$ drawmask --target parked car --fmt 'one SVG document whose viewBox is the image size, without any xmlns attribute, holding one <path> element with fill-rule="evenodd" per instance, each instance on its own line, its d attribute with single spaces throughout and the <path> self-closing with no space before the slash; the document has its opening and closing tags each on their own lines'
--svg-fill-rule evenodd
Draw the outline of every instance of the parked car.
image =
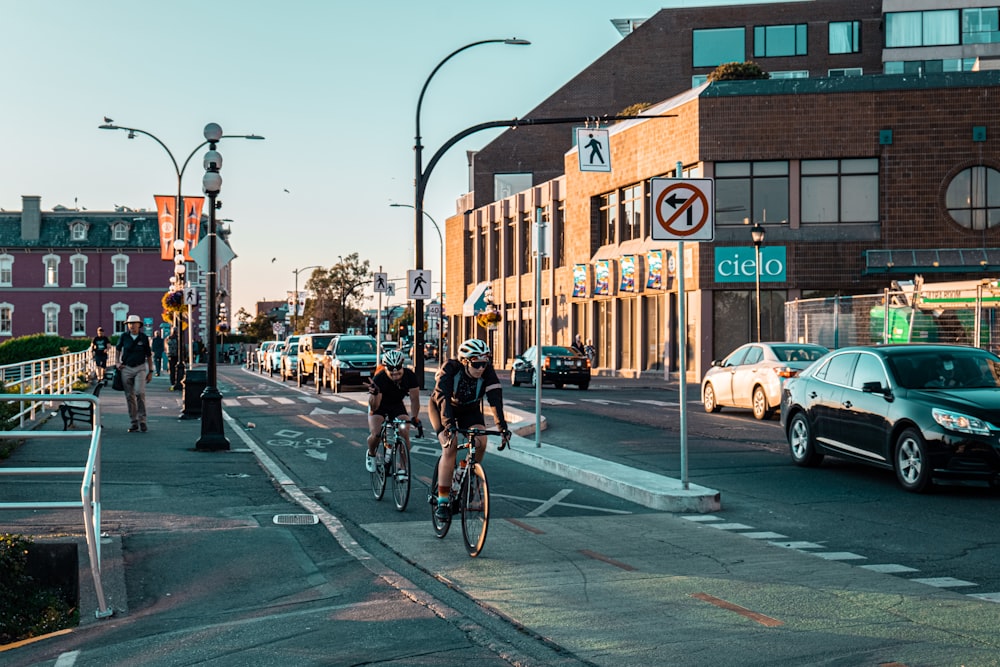
<svg viewBox="0 0 1000 667">
<path fill-rule="evenodd" d="M 575 384 L 582 390 L 588 389 L 591 377 L 591 370 L 589 358 L 570 347 L 560 346 L 542 346 L 541 362 L 542 384 L 554 384 L 557 389 L 567 384 Z M 523 383 L 534 386 L 536 379 L 536 359 L 538 355 L 536 346 L 532 346 L 521 355 L 514 359 L 511 371 L 511 384 L 516 387 Z"/>
<path fill-rule="evenodd" d="M 285 339 L 285 347 L 281 356 L 279 370 L 282 381 L 286 381 L 292 378 L 296 372 L 298 360 L 298 343 L 300 336 L 296 335 L 292 335 Z"/>
<path fill-rule="evenodd" d="M 424 358 L 428 360 L 436 360 L 438 356 L 438 348 L 436 344 L 431 342 L 426 342 L 423 347 L 424 351 Z"/>
<path fill-rule="evenodd" d="M 780 406 L 782 385 L 829 351 L 821 345 L 778 342 L 744 344 L 721 360 L 714 360 L 703 378 L 701 392 L 703 405 L 706 412 L 717 412 L 723 407 L 751 408 L 756 419 L 769 419 Z"/>
<path fill-rule="evenodd" d="M 908 344 L 871 347 L 842 348 L 826 355 L 784 386 L 781 421 L 789 444 L 792 461 L 799 466 L 817 466 L 827 454 L 895 471 L 898 482 L 908 491 L 919 492 L 929 489 L 934 479 L 982 480 L 996 487 L 1000 482 L 1000 358 L 985 350 L 957 345 Z"/>
<path fill-rule="evenodd" d="M 323 359 L 325 381 L 332 391 L 339 392 L 345 384 L 360 385 L 373 375 L 379 362 L 376 340 L 372 336 L 339 334 L 335 336 L 328 345 Z"/>
<path fill-rule="evenodd" d="M 280 373 L 281 365 L 281 359 L 285 346 L 285 341 L 277 341 L 275 345 L 266 352 L 265 363 L 266 369 L 270 376 L 273 376 L 276 371 Z"/>
<path fill-rule="evenodd" d="M 318 389 L 321 387 L 323 382 L 323 358 L 326 349 L 330 342 L 336 334 L 330 333 L 320 334 L 305 334 L 300 336 L 299 340 L 296 370 L 296 381 L 299 386 L 313 379 Z"/>
<path fill-rule="evenodd" d="M 264 373 L 266 369 L 268 351 L 276 346 L 280 342 L 275 340 L 269 340 L 267 341 L 263 341 L 256 350 L 256 365 L 259 373 Z"/>
</svg>

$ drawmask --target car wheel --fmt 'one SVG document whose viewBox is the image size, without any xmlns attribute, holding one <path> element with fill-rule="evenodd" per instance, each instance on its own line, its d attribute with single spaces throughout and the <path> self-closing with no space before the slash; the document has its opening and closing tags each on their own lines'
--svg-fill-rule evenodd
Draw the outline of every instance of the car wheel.
<svg viewBox="0 0 1000 667">
<path fill-rule="evenodd" d="M 520 383 L 517 379 L 517 375 L 516 371 L 512 369 L 511 372 L 511 385 L 514 387 L 519 387 Z"/>
<path fill-rule="evenodd" d="M 815 467 L 821 463 L 823 455 L 818 452 L 811 433 L 811 428 L 805 414 L 800 412 L 792 416 L 789 423 L 787 434 L 791 457 L 795 464 L 804 467 Z"/>
<path fill-rule="evenodd" d="M 752 400 L 752 409 L 754 417 L 759 420 L 763 420 L 771 418 L 774 412 L 773 408 L 769 408 L 766 395 L 762 387 L 756 386 L 753 391 Z"/>
<path fill-rule="evenodd" d="M 710 413 L 720 412 L 721 407 L 717 402 L 713 387 L 710 383 L 705 385 L 703 392 L 703 404 L 705 412 Z"/>
<path fill-rule="evenodd" d="M 556 389 L 562 389 L 564 385 L 562 384 L 564 383 L 555 383 L 555 385 L 554 385 Z"/>
<path fill-rule="evenodd" d="M 579 389 L 582 390 L 588 390 L 589 388 L 589 381 L 585 382 L 583 382 L 578 385 Z"/>
<path fill-rule="evenodd" d="M 905 490 L 916 493 L 926 492 L 931 486 L 931 472 L 926 453 L 926 445 L 919 431 L 913 428 L 907 428 L 900 435 L 895 446 L 895 468 L 897 479 Z"/>
</svg>

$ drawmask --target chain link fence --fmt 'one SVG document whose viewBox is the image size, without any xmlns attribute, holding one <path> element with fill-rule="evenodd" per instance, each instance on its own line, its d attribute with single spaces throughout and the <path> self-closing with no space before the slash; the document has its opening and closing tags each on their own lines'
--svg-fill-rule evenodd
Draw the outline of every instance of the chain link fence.
<svg viewBox="0 0 1000 667">
<path fill-rule="evenodd" d="M 952 343 L 981 347 L 994 352 L 1000 351 L 1000 291 L 984 281 L 983 286 L 950 290 L 887 290 L 879 294 L 796 300 L 785 304 L 785 339 L 790 341 L 816 343 L 833 349 L 854 345 L 870 345 L 888 343 Z"/>
</svg>

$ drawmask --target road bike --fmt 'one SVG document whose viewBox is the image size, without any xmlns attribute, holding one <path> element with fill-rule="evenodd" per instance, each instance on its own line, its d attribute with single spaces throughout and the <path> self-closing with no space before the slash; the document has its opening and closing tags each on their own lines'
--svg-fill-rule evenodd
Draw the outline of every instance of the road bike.
<svg viewBox="0 0 1000 667">
<path fill-rule="evenodd" d="M 434 512 L 437 507 L 438 467 L 440 460 L 435 464 L 427 502 L 431 507 L 431 519 L 437 538 L 444 538 L 448 533 L 451 523 L 451 517 L 460 514 L 465 547 L 470 557 L 476 557 L 481 553 L 486 539 L 489 521 L 490 503 L 487 479 L 483 466 L 476 462 L 478 447 L 476 443 L 476 436 L 503 436 L 503 431 L 470 428 L 455 431 L 466 437 L 466 442 L 457 445 L 457 449 L 466 451 L 465 457 L 457 457 L 450 498 L 451 516 L 443 520 L 439 520 Z M 500 450 L 507 445 L 501 444 Z"/>
<path fill-rule="evenodd" d="M 405 440 L 400 432 L 400 428 L 410 422 L 397 417 L 384 420 L 379 434 L 375 455 L 375 471 L 370 474 L 372 491 L 376 500 L 381 500 L 384 495 L 388 480 L 392 481 L 393 496 L 396 508 L 400 512 L 405 510 L 409 500 L 411 475 L 410 454 Z"/>
</svg>

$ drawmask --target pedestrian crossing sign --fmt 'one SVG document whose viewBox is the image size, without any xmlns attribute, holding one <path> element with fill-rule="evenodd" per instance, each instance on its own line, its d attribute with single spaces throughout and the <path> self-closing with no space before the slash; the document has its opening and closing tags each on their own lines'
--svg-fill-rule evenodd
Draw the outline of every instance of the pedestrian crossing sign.
<svg viewBox="0 0 1000 667">
<path fill-rule="evenodd" d="M 611 159 L 609 137 L 609 130 L 593 128 L 576 128 L 576 144 L 579 156 L 580 172 L 611 172 Z"/>
</svg>

